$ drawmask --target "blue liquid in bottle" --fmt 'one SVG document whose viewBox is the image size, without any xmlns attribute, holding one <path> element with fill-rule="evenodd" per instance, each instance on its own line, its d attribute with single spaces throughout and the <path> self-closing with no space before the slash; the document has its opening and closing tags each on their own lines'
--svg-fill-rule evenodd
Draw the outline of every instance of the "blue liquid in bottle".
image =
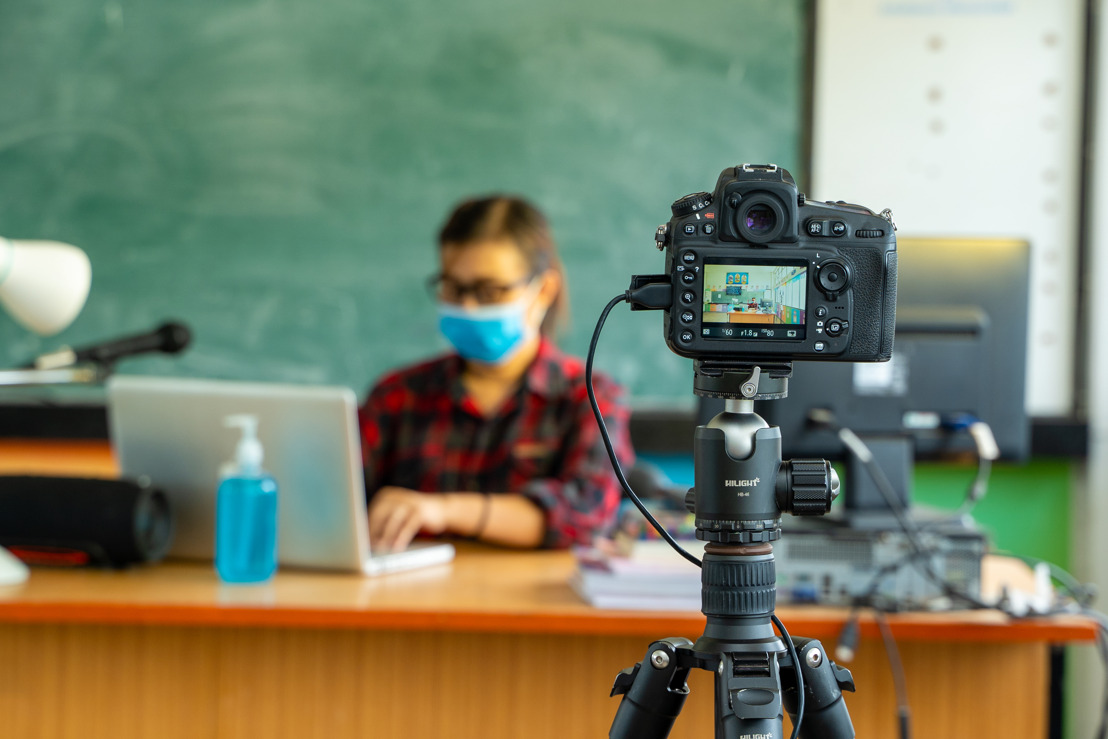
<svg viewBox="0 0 1108 739">
<path fill-rule="evenodd" d="M 277 566 L 277 486 L 273 478 L 263 474 L 257 477 L 230 476 L 224 479 L 219 486 L 217 499 L 215 567 L 221 579 L 230 583 L 250 583 L 263 582 L 272 578 Z"/>
<path fill-rule="evenodd" d="M 257 436 L 258 418 L 245 414 L 225 417 L 224 426 L 241 428 L 242 434 L 231 463 L 225 468 L 217 491 L 215 565 L 219 577 L 227 583 L 255 583 L 267 581 L 273 576 L 277 566 L 277 485 L 275 480 L 262 470 L 263 450 Z"/>
</svg>

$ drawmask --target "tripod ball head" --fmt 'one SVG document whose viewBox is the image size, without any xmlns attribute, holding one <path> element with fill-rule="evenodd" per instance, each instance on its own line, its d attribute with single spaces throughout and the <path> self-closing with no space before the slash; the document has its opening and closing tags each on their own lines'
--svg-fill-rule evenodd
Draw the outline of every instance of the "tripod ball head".
<svg viewBox="0 0 1108 739">
<path fill-rule="evenodd" d="M 780 428 L 771 427 L 746 404 L 738 402 L 719 414 L 706 425 L 697 428 L 694 435 L 694 457 L 695 485 L 686 498 L 686 505 L 693 514 L 697 537 L 705 541 L 741 545 L 770 543 L 780 538 L 782 512 L 797 515 L 822 515 L 828 511 L 839 490 L 838 476 L 826 460 L 793 460 L 782 463 Z"/>
</svg>

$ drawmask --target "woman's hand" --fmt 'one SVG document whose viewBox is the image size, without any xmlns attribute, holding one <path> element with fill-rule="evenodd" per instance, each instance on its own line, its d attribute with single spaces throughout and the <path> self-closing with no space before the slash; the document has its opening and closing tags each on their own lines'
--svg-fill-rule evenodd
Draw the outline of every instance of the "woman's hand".
<svg viewBox="0 0 1108 739">
<path fill-rule="evenodd" d="M 377 551 L 397 551 L 405 548 L 420 531 L 433 535 L 443 534 L 447 528 L 446 496 L 439 494 L 427 494 L 400 487 L 391 486 L 381 488 L 373 497 L 369 510 L 369 535 L 372 548 Z"/>
<path fill-rule="evenodd" d="M 535 548 L 541 544 L 544 533 L 544 514 L 537 504 L 519 494 L 488 494 L 467 492 L 447 492 L 423 493 L 401 487 L 388 486 L 380 488 L 371 500 L 369 511 L 369 530 L 371 546 L 376 551 L 395 551 L 405 548 L 419 532 L 434 536 L 449 533 L 510 547 Z"/>
</svg>

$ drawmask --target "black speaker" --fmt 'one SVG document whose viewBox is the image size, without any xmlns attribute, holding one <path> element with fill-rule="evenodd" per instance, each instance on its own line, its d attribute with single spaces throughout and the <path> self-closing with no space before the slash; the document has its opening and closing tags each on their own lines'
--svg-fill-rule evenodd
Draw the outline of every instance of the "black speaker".
<svg viewBox="0 0 1108 739">
<path fill-rule="evenodd" d="M 157 561 L 165 555 L 171 543 L 173 530 L 170 503 L 162 492 L 132 481 L 38 476 L 0 476 L 0 544 L 28 564 L 123 567 L 136 563 Z"/>
</svg>

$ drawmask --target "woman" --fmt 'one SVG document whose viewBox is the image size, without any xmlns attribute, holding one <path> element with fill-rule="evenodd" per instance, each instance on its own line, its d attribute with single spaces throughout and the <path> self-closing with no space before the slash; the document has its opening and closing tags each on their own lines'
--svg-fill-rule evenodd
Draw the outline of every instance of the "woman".
<svg viewBox="0 0 1108 739">
<path fill-rule="evenodd" d="M 518 197 L 494 196 L 462 202 L 452 213 L 439 234 L 441 271 L 429 283 L 438 302 L 440 329 L 456 352 L 388 374 L 373 388 L 362 409 L 361 420 L 369 509 L 370 539 L 376 549 L 393 550 L 405 547 L 416 534 L 463 536 L 512 547 L 561 547 L 588 542 L 612 523 L 621 496 L 586 395 L 583 361 L 560 354 L 551 337 L 565 307 L 565 277 L 547 221 L 537 209 Z M 633 461 L 626 426 L 628 414 L 616 385 L 597 375 L 594 391 L 622 464 Z"/>
</svg>

